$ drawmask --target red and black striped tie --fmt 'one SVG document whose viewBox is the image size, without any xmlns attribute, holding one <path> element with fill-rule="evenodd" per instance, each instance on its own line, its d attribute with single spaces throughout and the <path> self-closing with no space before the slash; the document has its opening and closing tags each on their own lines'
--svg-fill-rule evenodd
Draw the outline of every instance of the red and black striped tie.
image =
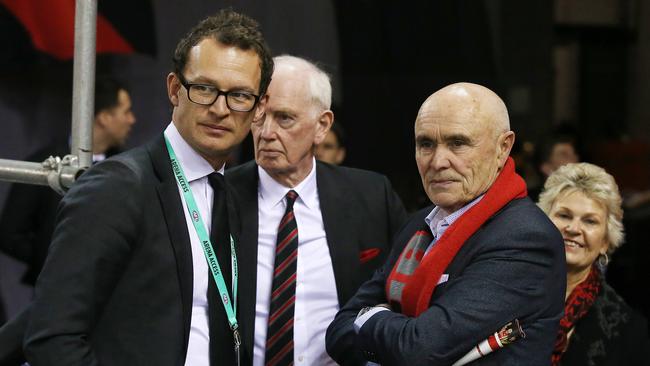
<svg viewBox="0 0 650 366">
<path fill-rule="evenodd" d="M 288 365 L 293 365 L 293 330 L 296 281 L 297 256 L 298 248 L 298 231 L 293 209 L 294 203 L 298 195 L 294 190 L 290 190 L 286 195 L 287 208 L 278 228 L 277 242 L 275 252 L 274 273 L 268 322 L 265 361 L 265 366 Z"/>
</svg>

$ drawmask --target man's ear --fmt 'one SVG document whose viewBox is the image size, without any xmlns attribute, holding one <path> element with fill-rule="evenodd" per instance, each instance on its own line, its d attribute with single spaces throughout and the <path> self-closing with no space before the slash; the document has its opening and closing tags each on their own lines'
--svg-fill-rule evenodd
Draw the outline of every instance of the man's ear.
<svg viewBox="0 0 650 366">
<path fill-rule="evenodd" d="M 334 121 L 334 113 L 330 110 L 326 110 L 320 113 L 317 123 L 316 135 L 313 143 L 316 145 L 320 144 L 326 137 Z"/>
<path fill-rule="evenodd" d="M 110 112 L 105 109 L 103 109 L 96 114 L 95 119 L 95 126 L 100 127 L 104 127 L 108 125 L 110 121 L 109 120 L 111 116 Z"/>
<path fill-rule="evenodd" d="M 166 82 L 167 88 L 168 97 L 171 103 L 174 107 L 178 106 L 179 101 L 178 98 L 178 93 L 181 86 L 180 81 L 174 72 L 168 74 Z"/>
<path fill-rule="evenodd" d="M 515 133 L 512 131 L 508 131 L 503 133 L 498 137 L 497 156 L 499 169 L 504 166 L 514 144 L 515 138 Z"/>
</svg>

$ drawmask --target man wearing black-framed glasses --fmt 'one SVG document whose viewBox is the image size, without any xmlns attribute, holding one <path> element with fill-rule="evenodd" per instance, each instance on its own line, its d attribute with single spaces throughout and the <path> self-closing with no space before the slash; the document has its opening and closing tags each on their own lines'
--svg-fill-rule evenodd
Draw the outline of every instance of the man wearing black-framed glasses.
<svg viewBox="0 0 650 366">
<path fill-rule="evenodd" d="M 238 365 L 238 329 L 235 288 L 238 275 L 231 263 L 237 263 L 238 230 L 237 213 L 222 177 L 225 159 L 248 133 L 253 120 L 262 116 L 273 65 L 270 53 L 255 21 L 231 10 L 225 10 L 200 22 L 178 43 L 174 56 L 174 69 L 167 77 L 168 97 L 173 107 L 172 121 L 160 136 L 148 144 L 94 166 L 78 180 L 62 201 L 50 254 L 37 286 L 25 343 L 27 360 L 33 365 L 103 364 L 108 365 Z"/>
<path fill-rule="evenodd" d="M 261 96 L 240 90 L 231 90 L 227 91 L 219 90 L 216 86 L 208 84 L 190 83 L 186 81 L 182 74 L 178 74 L 179 81 L 187 91 L 187 96 L 189 100 L 197 104 L 208 106 L 212 105 L 217 100 L 219 96 L 224 95 L 226 98 L 226 104 L 229 109 L 235 112 L 249 112 L 255 107 Z"/>
</svg>

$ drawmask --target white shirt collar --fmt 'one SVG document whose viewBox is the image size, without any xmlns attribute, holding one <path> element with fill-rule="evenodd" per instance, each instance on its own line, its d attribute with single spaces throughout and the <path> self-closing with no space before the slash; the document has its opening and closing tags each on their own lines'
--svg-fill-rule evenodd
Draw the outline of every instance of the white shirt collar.
<svg viewBox="0 0 650 366">
<path fill-rule="evenodd" d="M 165 130 L 164 133 L 171 145 L 182 167 L 186 177 L 189 182 L 205 177 L 215 171 L 208 161 L 204 158 L 190 146 L 180 134 L 172 121 Z M 224 173 L 224 163 L 218 171 L 222 176 Z"/>
<path fill-rule="evenodd" d="M 102 154 L 93 154 L 92 157 L 92 161 L 93 163 L 100 162 L 106 159 L 106 154 L 104 153 L 100 153 Z"/>
<path fill-rule="evenodd" d="M 276 181 L 262 168 L 258 166 L 258 171 L 260 183 L 259 186 L 259 193 L 264 203 L 271 207 L 281 203 L 288 191 L 292 189 L 298 193 L 298 200 L 302 201 L 308 208 L 314 208 L 318 202 L 318 197 L 316 177 L 316 160 L 313 158 L 311 171 L 304 180 L 294 187 L 290 188 L 284 186 Z"/>
</svg>

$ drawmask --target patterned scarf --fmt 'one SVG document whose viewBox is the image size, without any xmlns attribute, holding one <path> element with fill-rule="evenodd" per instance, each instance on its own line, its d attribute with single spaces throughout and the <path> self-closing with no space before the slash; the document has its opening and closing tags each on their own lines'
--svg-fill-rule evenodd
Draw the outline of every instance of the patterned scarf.
<svg viewBox="0 0 650 366">
<path fill-rule="evenodd" d="M 568 346 L 568 334 L 575 325 L 577 321 L 583 317 L 589 310 L 595 301 L 601 287 L 600 272 L 594 264 L 591 269 L 588 277 L 574 288 L 565 303 L 565 310 L 563 318 L 560 321 L 560 326 L 552 356 L 552 366 L 558 366 L 562 357 Z"/>
<path fill-rule="evenodd" d="M 513 159 L 509 157 L 502 171 L 480 202 L 471 208 L 455 221 L 444 233 L 424 258 L 424 252 L 431 241 L 430 233 L 423 231 L 417 231 L 409 241 L 392 270 L 386 283 L 386 289 L 387 297 L 393 306 L 404 314 L 410 316 L 417 316 L 428 308 L 432 294 L 444 271 L 462 246 L 486 221 L 507 204 L 515 199 L 525 197 L 527 193 L 524 180 L 515 172 Z"/>
</svg>

